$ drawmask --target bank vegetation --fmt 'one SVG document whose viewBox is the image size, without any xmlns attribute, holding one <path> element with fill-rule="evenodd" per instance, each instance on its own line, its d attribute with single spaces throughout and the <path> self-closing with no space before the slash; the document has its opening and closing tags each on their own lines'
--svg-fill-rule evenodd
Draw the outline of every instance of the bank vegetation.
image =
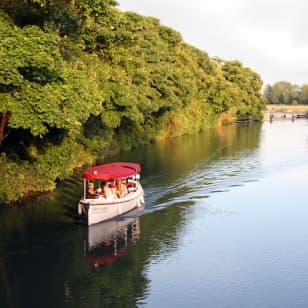
<svg viewBox="0 0 308 308">
<path fill-rule="evenodd" d="M 144 17 L 132 12 L 121 12 L 114 0 L 9 0 L 0 2 L 0 202 L 4 203 L 20 199 L 29 192 L 54 190 L 57 182 L 71 174 L 74 168 L 94 161 L 96 156 L 104 157 L 122 149 L 181 135 L 195 133 L 215 124 L 221 119 L 225 122 L 231 122 L 238 118 L 248 118 L 261 119 L 265 103 L 261 92 L 262 82 L 258 74 L 238 61 L 226 61 L 222 59 L 209 57 L 207 53 L 185 43 L 179 33 L 163 25 L 156 18 Z"/>
</svg>

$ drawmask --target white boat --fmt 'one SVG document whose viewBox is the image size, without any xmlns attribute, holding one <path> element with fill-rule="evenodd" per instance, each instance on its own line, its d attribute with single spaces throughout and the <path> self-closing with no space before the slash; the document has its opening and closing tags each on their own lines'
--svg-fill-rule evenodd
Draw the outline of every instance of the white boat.
<svg viewBox="0 0 308 308">
<path fill-rule="evenodd" d="M 121 215 L 141 206 L 144 202 L 144 197 L 143 189 L 139 181 L 140 177 L 141 168 L 139 164 L 130 162 L 116 162 L 112 163 L 94 166 L 88 169 L 83 172 L 84 186 L 84 195 L 81 199 L 78 205 L 78 214 L 85 219 L 88 225 L 95 224 Z M 116 183 L 119 183 L 121 180 L 124 193 L 119 196 L 116 195 Z M 108 189 L 109 195 L 104 194 L 101 187 L 102 183 Z M 92 194 L 88 193 L 87 188 L 89 185 L 95 188 Z"/>
</svg>

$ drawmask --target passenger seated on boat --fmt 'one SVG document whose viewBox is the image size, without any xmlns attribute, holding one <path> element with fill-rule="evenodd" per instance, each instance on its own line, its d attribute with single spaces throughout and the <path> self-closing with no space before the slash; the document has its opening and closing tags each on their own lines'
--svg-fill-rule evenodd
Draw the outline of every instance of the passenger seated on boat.
<svg viewBox="0 0 308 308">
<path fill-rule="evenodd" d="M 109 187 L 107 182 L 102 182 L 101 187 L 101 191 L 100 196 L 101 196 L 107 199 L 113 199 L 114 197 L 114 195 L 112 191 Z"/>
<path fill-rule="evenodd" d="M 94 189 L 94 183 L 90 182 L 88 185 L 87 196 L 86 194 L 87 199 L 90 199 L 97 198 L 97 194 Z"/>
<path fill-rule="evenodd" d="M 118 198 L 122 198 L 123 197 L 128 193 L 126 185 L 123 183 L 121 179 L 118 179 L 116 182 L 116 194 Z"/>
</svg>

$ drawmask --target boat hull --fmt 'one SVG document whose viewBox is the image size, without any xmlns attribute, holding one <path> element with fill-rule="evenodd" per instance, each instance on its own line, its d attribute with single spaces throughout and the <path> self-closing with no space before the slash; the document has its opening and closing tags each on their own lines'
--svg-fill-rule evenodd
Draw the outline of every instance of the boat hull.
<svg viewBox="0 0 308 308">
<path fill-rule="evenodd" d="M 136 208 L 141 206 L 144 202 L 143 194 L 143 190 L 140 184 L 139 184 L 135 191 L 128 193 L 125 197 L 112 200 L 106 200 L 105 198 L 91 199 L 81 199 L 78 206 L 78 214 L 86 219 L 88 225 L 92 225 L 124 214 Z"/>
</svg>

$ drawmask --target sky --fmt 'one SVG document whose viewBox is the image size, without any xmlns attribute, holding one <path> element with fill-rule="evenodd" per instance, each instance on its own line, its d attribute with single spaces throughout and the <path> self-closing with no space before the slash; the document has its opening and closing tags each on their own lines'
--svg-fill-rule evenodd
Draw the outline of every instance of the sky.
<svg viewBox="0 0 308 308">
<path fill-rule="evenodd" d="M 299 85 L 308 84 L 308 0 L 302 0 L 118 0 L 120 11 L 132 11 L 142 15 L 155 17 L 159 19 L 162 25 L 168 26 L 182 34 L 183 41 L 208 53 L 210 57 L 216 56 L 226 60 L 239 60 L 244 66 L 249 67 L 260 75 L 265 85 L 281 81 L 285 81 Z"/>
</svg>

